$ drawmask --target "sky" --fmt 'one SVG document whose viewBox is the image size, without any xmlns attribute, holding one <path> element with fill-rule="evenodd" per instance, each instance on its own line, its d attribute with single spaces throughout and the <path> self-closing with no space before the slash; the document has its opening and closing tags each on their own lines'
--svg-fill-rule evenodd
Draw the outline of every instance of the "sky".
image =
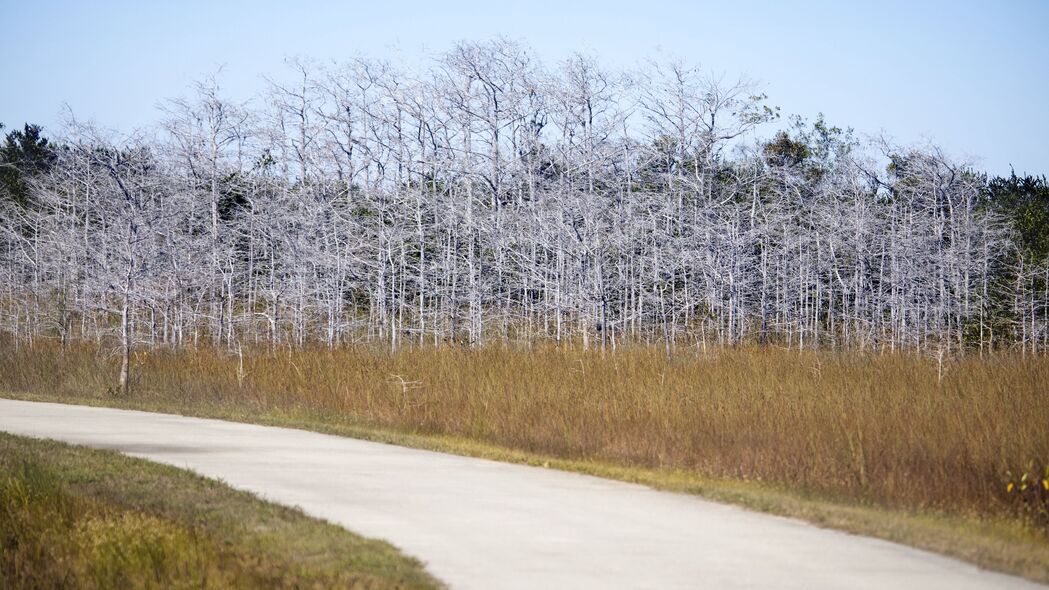
<svg viewBox="0 0 1049 590">
<path fill-rule="evenodd" d="M 682 58 L 716 74 L 753 79 L 783 113 L 812 118 L 822 112 L 830 124 L 853 128 L 858 134 L 885 135 L 905 144 L 931 142 L 993 174 L 1049 172 L 1049 0 L 793 1 L 753 0 L 533 1 L 371 0 L 366 2 L 241 0 L 117 1 L 0 0 L 0 120 L 10 128 L 28 121 L 58 130 L 67 107 L 79 118 L 123 131 L 150 125 L 161 118 L 156 106 L 164 99 L 187 94 L 191 83 L 217 71 L 227 97 L 241 101 L 264 89 L 264 76 L 280 78 L 286 57 L 304 57 L 327 63 L 362 55 L 423 67 L 458 40 L 486 40 L 501 35 L 525 43 L 549 66 L 577 51 L 593 55 L 609 68 L 631 68 L 650 58 Z"/>
</svg>

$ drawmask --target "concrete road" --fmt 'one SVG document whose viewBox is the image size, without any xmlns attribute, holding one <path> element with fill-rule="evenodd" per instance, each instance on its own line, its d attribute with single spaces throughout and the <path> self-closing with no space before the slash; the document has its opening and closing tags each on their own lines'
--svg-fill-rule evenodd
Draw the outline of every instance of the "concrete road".
<svg viewBox="0 0 1049 590">
<path fill-rule="evenodd" d="M 456 589 L 757 588 L 800 589 L 1012 589 L 1044 587 L 1016 578 L 984 571 L 962 562 L 887 542 L 821 529 L 798 521 L 750 512 L 686 495 L 656 491 L 646 487 L 546 469 L 500 463 L 294 430 L 150 413 L 0 399 L 0 431 L 122 451 L 130 455 L 186 468 L 341 525 L 364 535 L 385 539 L 425 562 L 430 571 Z"/>
</svg>

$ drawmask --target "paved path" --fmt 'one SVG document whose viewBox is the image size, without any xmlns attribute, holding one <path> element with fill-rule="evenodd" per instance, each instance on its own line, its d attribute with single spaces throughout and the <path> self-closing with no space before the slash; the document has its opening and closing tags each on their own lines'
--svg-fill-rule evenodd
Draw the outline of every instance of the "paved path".
<svg viewBox="0 0 1049 590">
<path fill-rule="evenodd" d="M 365 535 L 385 539 L 424 561 L 430 571 L 456 589 L 702 588 L 855 589 L 1000 589 L 1045 588 L 1019 579 L 985 571 L 961 562 L 887 542 L 821 529 L 793 520 L 755 513 L 686 495 L 655 491 L 646 487 L 546 469 L 507 464 L 294 430 L 159 414 L 56 404 L 0 400 L 0 430 L 120 451 L 138 457 L 186 468 L 342 525 Z"/>
</svg>

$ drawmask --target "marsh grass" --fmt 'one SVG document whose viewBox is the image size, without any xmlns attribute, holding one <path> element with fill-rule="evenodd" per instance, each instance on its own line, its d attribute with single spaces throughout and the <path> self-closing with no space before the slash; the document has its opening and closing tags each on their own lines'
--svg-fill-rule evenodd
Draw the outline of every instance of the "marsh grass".
<svg viewBox="0 0 1049 590">
<path fill-rule="evenodd" d="M 134 357 L 134 389 L 130 399 L 110 396 L 117 369 L 116 360 L 87 345 L 61 349 L 47 342 L 0 355 L 0 388 L 30 397 L 159 410 L 302 427 L 496 458 L 558 466 L 711 496 L 856 532 L 862 532 L 947 552 L 987 565 L 1049 580 L 1049 529 L 1006 489 L 1010 475 L 1049 462 L 1049 360 L 1003 354 L 983 359 L 970 356 L 943 364 L 919 356 L 791 351 L 768 347 L 666 355 L 662 347 L 631 347 L 611 353 L 567 347 L 410 349 L 395 353 L 365 348 L 228 352 L 209 349 L 141 352 Z M 960 521 L 972 537 L 959 545 L 950 540 L 961 529 L 939 528 L 929 535 L 889 523 L 885 510 L 918 518 L 926 514 Z M 1029 559 L 1015 568 L 1007 538 L 1023 539 Z M 791 498 L 837 503 L 843 511 L 826 515 Z M 875 509 L 861 518 L 847 510 Z M 786 491 L 770 501 L 764 490 Z"/>
<path fill-rule="evenodd" d="M 282 508 L 183 471 L 106 452 L 0 434 L 0 588 L 73 588 L 96 589 L 127 588 L 425 588 L 438 586 L 415 561 L 407 558 L 385 543 L 360 538 L 337 527 L 308 518 L 295 510 Z"/>
<path fill-rule="evenodd" d="M 610 354 L 551 348 L 520 350 L 490 348 L 481 350 L 419 349 L 393 354 L 364 349 L 316 350 L 228 354 L 207 350 L 137 353 L 133 397 L 186 407 L 213 406 L 260 411 L 297 411 L 329 416 L 331 420 L 390 427 L 411 432 L 460 436 L 498 445 L 570 459 L 594 459 L 632 465 L 693 470 L 707 475 L 792 485 L 805 490 L 898 506 L 1003 513 L 1013 505 L 1005 492 L 1007 472 L 1049 461 L 1049 360 L 1004 356 L 962 359 L 950 365 L 940 380 L 935 362 L 911 356 L 839 354 L 753 349 L 668 357 L 659 348 L 634 348 Z M 64 350 L 47 344 L 0 355 L 0 387 L 56 395 L 105 397 L 114 380 L 116 361 L 86 346 Z"/>
</svg>

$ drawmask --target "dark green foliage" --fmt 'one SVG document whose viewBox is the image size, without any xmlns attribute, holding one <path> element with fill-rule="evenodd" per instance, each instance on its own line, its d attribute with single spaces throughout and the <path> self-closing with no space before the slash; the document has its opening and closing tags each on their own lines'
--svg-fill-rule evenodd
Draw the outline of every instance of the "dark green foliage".
<svg viewBox="0 0 1049 590">
<path fill-rule="evenodd" d="M 992 207 L 996 208 L 1010 219 L 1017 233 L 1021 252 L 1030 263 L 1039 263 L 1049 258 L 1049 185 L 1045 176 L 1037 177 L 1029 175 L 1018 177 L 1014 172 L 1008 177 L 995 177 L 988 184 L 988 199 Z"/>
<path fill-rule="evenodd" d="M 231 173 L 220 179 L 218 184 L 219 192 L 217 206 L 219 218 L 222 222 L 227 223 L 234 219 L 238 212 L 248 207 L 249 201 L 244 191 L 244 188 L 238 183 L 241 179 L 239 173 Z"/>
<path fill-rule="evenodd" d="M 30 201 L 29 190 L 27 182 L 28 178 L 36 174 L 47 172 L 56 157 L 53 147 L 43 135 L 41 126 L 25 123 L 23 130 L 15 130 L 6 134 L 3 144 L 0 148 L 0 198 L 13 201 L 23 207 L 28 206 Z"/>
<path fill-rule="evenodd" d="M 809 157 L 811 153 L 807 145 L 790 137 L 785 131 L 779 131 L 774 139 L 764 145 L 763 152 L 766 159 L 770 165 L 781 167 L 792 167 L 801 163 Z"/>
<path fill-rule="evenodd" d="M 982 316 L 972 318 L 966 327 L 964 337 L 967 344 L 974 347 L 982 342 L 995 348 L 1018 341 L 1021 337 L 1022 325 L 1025 319 L 1017 309 L 1017 301 L 1034 293 L 1044 293 L 1047 287 L 1045 274 L 1037 269 L 1049 258 L 1049 184 L 1044 177 L 1027 176 L 1019 177 L 1014 172 L 1008 177 L 994 177 L 989 180 L 979 179 L 985 187 L 978 206 L 997 213 L 1006 219 L 1013 232 L 1015 245 L 991 265 L 991 280 L 985 293 L 978 293 L 983 302 Z M 902 157 L 893 159 L 894 171 L 904 170 L 908 161 Z M 1034 306 L 1030 312 L 1040 315 L 1046 314 L 1046 309 Z"/>
</svg>

